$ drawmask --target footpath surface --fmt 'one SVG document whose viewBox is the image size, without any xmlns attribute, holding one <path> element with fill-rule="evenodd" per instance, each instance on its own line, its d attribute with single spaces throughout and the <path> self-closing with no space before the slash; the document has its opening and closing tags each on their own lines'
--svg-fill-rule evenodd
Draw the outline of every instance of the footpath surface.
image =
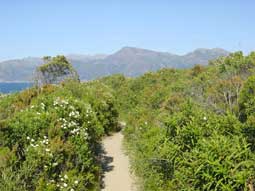
<svg viewBox="0 0 255 191">
<path fill-rule="evenodd" d="M 131 174 L 129 170 L 129 160 L 127 156 L 124 152 L 122 144 L 123 140 L 123 136 L 121 132 L 117 133 L 114 134 L 114 135 L 107 137 L 103 140 L 103 145 L 104 153 L 103 158 L 104 162 L 103 165 L 104 173 L 103 180 L 102 191 L 136 191 L 133 180 Z"/>
</svg>

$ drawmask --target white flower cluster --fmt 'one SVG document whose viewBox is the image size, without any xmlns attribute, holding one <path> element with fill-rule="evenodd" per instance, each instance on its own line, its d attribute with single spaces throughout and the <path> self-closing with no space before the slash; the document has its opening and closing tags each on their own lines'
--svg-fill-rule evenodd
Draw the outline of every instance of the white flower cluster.
<svg viewBox="0 0 255 191">
<path fill-rule="evenodd" d="M 59 180 L 57 184 L 55 185 L 60 189 L 65 189 L 65 190 L 67 189 L 71 191 L 72 191 L 76 190 L 74 188 L 78 185 L 79 181 L 77 180 L 76 180 L 73 182 L 69 181 L 69 177 L 65 174 L 64 176 L 59 175 Z M 53 182 L 51 179 L 50 183 L 55 183 L 54 179 Z"/>
<path fill-rule="evenodd" d="M 47 136 L 44 136 L 44 139 L 40 142 L 43 144 L 48 145 L 49 144 L 49 140 L 48 140 Z"/>
<path fill-rule="evenodd" d="M 38 151 L 38 154 L 44 156 L 49 157 L 51 162 L 43 165 L 44 169 L 46 170 L 50 167 L 55 167 L 59 164 L 58 163 L 54 161 L 53 154 L 50 148 L 49 147 L 49 140 L 47 136 L 44 136 L 43 139 L 36 141 L 28 136 L 27 139 L 28 140 L 31 142 L 30 145 L 32 147 L 28 147 L 26 150 L 27 151 L 32 148 L 34 148 L 37 153 Z M 51 182 L 54 182 L 54 180 L 51 180 Z"/>
<path fill-rule="evenodd" d="M 38 106 L 31 105 L 30 108 L 31 109 L 40 109 L 44 111 L 45 109 L 45 104 L 44 103 L 40 103 L 40 105 Z M 36 112 L 37 116 L 38 115 L 42 114 L 40 112 Z M 29 108 L 25 109 L 25 111 L 29 110 L 27 109 Z M 23 109 L 22 111 L 24 111 Z"/>
<path fill-rule="evenodd" d="M 69 113 L 69 117 L 73 117 L 77 119 L 78 117 L 79 119 L 80 115 L 79 111 L 72 111 Z"/>
<path fill-rule="evenodd" d="M 85 140 L 89 139 L 89 138 L 86 127 L 81 127 L 81 126 L 78 121 L 81 117 L 81 116 L 80 112 L 76 109 L 74 105 L 70 104 L 67 100 L 62 99 L 58 97 L 54 102 L 53 104 L 56 109 L 60 109 L 60 108 L 65 110 L 65 114 L 67 111 L 67 116 L 65 117 L 59 118 L 58 120 L 61 124 L 61 128 L 65 130 L 65 132 L 69 132 L 72 136 L 79 136 L 77 135 L 84 137 Z M 88 105 L 86 110 L 86 114 L 87 122 L 89 125 L 91 123 L 90 118 L 92 111 L 90 107 L 90 105 Z M 74 101 L 77 102 L 77 100 Z"/>
<path fill-rule="evenodd" d="M 43 103 L 39 104 L 41 105 L 41 109 L 44 110 L 45 110 L 45 104 Z"/>
<path fill-rule="evenodd" d="M 70 131 L 72 133 L 70 134 L 76 135 L 74 134 L 79 135 L 80 133 L 80 128 L 76 128 Z"/>
<path fill-rule="evenodd" d="M 57 97 L 53 104 L 53 106 L 56 106 L 54 107 L 59 106 L 64 108 L 70 103 L 66 100 L 62 99 L 58 97 Z"/>
<path fill-rule="evenodd" d="M 30 140 L 31 144 L 30 142 L 30 146 L 34 147 L 34 148 L 39 146 L 39 144 L 36 144 L 34 139 L 29 137 L 30 136 L 27 136 L 27 140 Z"/>
<path fill-rule="evenodd" d="M 77 122 L 73 121 L 68 122 L 70 121 L 68 121 L 64 118 L 60 118 L 58 121 L 62 122 L 61 128 L 66 129 L 68 129 L 78 127 L 78 126 Z"/>
<path fill-rule="evenodd" d="M 75 136 L 80 135 L 84 137 L 87 141 L 88 137 L 87 128 L 85 127 L 81 127 L 77 121 L 81 116 L 79 111 L 76 110 L 74 106 L 69 104 L 65 109 L 67 109 L 70 111 L 67 118 L 61 118 L 57 121 L 61 122 L 61 128 L 67 131 L 69 131 L 72 136 Z M 86 117 L 89 118 L 91 112 L 92 112 L 90 108 L 86 110 Z M 91 123 L 88 119 L 87 123 L 89 124 Z M 56 101 L 59 103 L 59 100 Z M 65 102 L 63 103 L 68 103 L 69 102 Z M 63 100 L 61 101 L 63 102 Z"/>
<path fill-rule="evenodd" d="M 68 121 L 64 118 L 60 118 L 58 121 L 62 122 L 61 128 L 63 128 L 65 130 L 69 130 L 70 134 L 74 135 L 72 136 L 78 135 L 82 134 L 87 141 L 88 137 L 87 128 L 85 127 L 81 128 L 83 127 L 80 127 L 78 123 L 74 121 L 70 121 L 70 122 Z"/>
<path fill-rule="evenodd" d="M 34 148 L 38 147 L 43 150 L 51 156 L 53 156 L 53 154 L 49 151 L 52 151 L 48 148 L 49 142 L 49 138 L 48 140 L 47 136 L 43 136 L 45 137 L 40 141 L 38 141 L 36 142 L 32 137 L 31 139 L 28 135 L 27 137 L 27 140 L 31 141 L 30 142 L 30 146 Z"/>
</svg>

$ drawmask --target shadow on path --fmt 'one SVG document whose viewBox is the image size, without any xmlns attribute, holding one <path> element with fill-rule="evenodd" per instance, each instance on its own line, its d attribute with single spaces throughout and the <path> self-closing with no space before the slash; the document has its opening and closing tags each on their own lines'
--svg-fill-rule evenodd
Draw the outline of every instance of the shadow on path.
<svg viewBox="0 0 255 191">
<path fill-rule="evenodd" d="M 105 174 L 109 172 L 114 170 L 114 165 L 112 165 L 113 161 L 113 157 L 108 155 L 103 145 L 99 145 L 101 146 L 98 146 L 99 158 L 100 158 L 101 168 L 102 170 L 100 180 L 100 187 L 101 189 L 105 188 L 105 183 L 104 178 L 105 180 Z"/>
<path fill-rule="evenodd" d="M 133 185 L 133 180 L 131 174 L 129 170 L 129 160 L 123 149 L 123 136 L 121 132 L 119 132 L 104 138 L 102 142 L 101 151 L 101 162 L 102 166 L 101 189 L 103 191 L 130 191 L 135 190 L 135 189 Z"/>
</svg>

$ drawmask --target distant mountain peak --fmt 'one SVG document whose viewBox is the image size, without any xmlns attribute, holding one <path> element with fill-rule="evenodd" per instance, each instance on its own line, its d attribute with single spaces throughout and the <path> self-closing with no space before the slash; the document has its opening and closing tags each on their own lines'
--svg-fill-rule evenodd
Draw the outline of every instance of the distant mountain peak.
<svg viewBox="0 0 255 191">
<path fill-rule="evenodd" d="M 120 49 L 121 50 L 123 51 L 128 50 L 137 49 L 139 48 L 129 46 L 125 46 Z"/>
<path fill-rule="evenodd" d="M 184 55 L 180 55 L 134 47 L 126 46 L 111 55 L 93 55 L 73 54 L 65 56 L 72 63 L 74 67 L 78 72 L 82 80 L 89 80 L 108 75 L 119 73 L 125 74 L 127 76 L 137 76 L 149 71 L 155 71 L 162 68 L 186 68 L 194 66 L 196 64 L 206 65 L 208 61 L 219 57 L 228 55 L 230 53 L 223 49 L 217 48 L 209 49 L 201 48 L 194 50 L 194 51 Z M 43 63 L 42 58 L 38 58 L 28 57 L 29 58 L 11 60 L 0 62 L 0 81 L 30 81 L 32 78 L 32 74 L 35 70 L 37 66 Z"/>
<path fill-rule="evenodd" d="M 197 53 L 200 54 L 215 53 L 217 53 L 227 55 L 229 54 L 229 52 L 221 48 L 210 48 L 212 49 L 204 48 L 197 48 L 199 49 L 195 49 L 194 51 L 187 54 L 185 55 Z"/>
<path fill-rule="evenodd" d="M 152 50 L 141 48 L 126 46 L 125 46 L 115 53 L 109 56 L 122 56 L 126 57 L 130 56 L 131 57 L 136 56 L 140 56 L 144 57 L 148 56 L 152 57 L 150 56 L 176 56 L 176 55 L 166 52 L 161 52 L 153 50 Z"/>
<path fill-rule="evenodd" d="M 129 46 L 125 46 L 121 48 L 120 51 L 124 51 L 135 50 L 146 50 L 146 49 L 135 47 Z"/>
<path fill-rule="evenodd" d="M 106 58 L 108 55 L 104 54 L 96 54 L 92 55 L 88 54 L 70 54 L 66 55 L 67 58 L 71 60 L 85 60 L 83 59 L 87 60 L 102 59 Z"/>
<path fill-rule="evenodd" d="M 141 48 L 126 46 L 122 48 L 118 51 L 115 53 L 124 53 L 122 52 L 126 53 L 126 52 L 130 53 L 145 52 L 154 52 L 154 51 Z"/>
</svg>

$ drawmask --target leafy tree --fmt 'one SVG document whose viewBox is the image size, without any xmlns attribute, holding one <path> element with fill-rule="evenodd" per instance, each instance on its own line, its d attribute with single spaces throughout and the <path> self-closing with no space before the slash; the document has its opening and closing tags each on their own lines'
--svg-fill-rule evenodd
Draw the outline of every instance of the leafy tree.
<svg viewBox="0 0 255 191">
<path fill-rule="evenodd" d="M 195 65 L 192 69 L 192 74 L 193 76 L 197 76 L 198 75 L 204 71 L 204 67 L 200 65 Z"/>
<path fill-rule="evenodd" d="M 243 88 L 241 92 L 239 103 L 240 109 L 240 120 L 244 122 L 245 121 L 247 120 L 247 117 L 255 113 L 255 76 L 252 76 L 248 78 L 248 79 L 245 83 Z"/>
<path fill-rule="evenodd" d="M 220 109 L 225 111 L 229 111 L 233 113 L 235 112 L 238 113 L 238 103 L 240 95 L 241 90 L 243 83 L 242 79 L 238 76 L 234 76 L 230 78 L 225 80 L 226 79 L 219 79 L 217 82 L 217 84 L 209 88 L 209 97 L 212 102 L 216 105 L 217 103 L 217 106 L 216 107 L 220 108 Z"/>
<path fill-rule="evenodd" d="M 240 111 L 240 119 L 242 122 L 246 122 L 244 124 L 243 132 L 247 138 L 247 139 L 250 144 L 252 151 L 255 151 L 255 117 L 254 119 L 255 111 L 255 76 L 252 76 L 248 78 L 248 79 L 245 83 L 243 89 L 242 89 L 239 103 Z"/>
<path fill-rule="evenodd" d="M 53 84 L 57 84 L 67 79 L 78 80 L 79 82 L 79 78 L 78 74 L 64 56 L 57 56 L 52 58 L 48 56 L 46 56 L 43 58 L 45 62 L 46 63 L 41 66 L 38 67 L 36 71 L 36 77 L 35 77 L 37 85 Z"/>
</svg>

